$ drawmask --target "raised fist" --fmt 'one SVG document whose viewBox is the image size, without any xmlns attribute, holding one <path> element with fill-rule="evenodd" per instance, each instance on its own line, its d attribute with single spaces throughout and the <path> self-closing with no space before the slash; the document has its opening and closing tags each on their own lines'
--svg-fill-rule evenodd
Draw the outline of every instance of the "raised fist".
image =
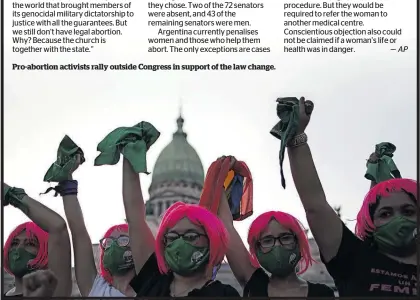
<svg viewBox="0 0 420 300">
<path fill-rule="evenodd" d="M 313 102 L 309 100 L 304 100 L 306 99 L 302 96 L 299 100 L 299 123 L 297 131 L 297 134 L 303 133 L 309 123 L 313 109 L 314 109 L 314 104 Z"/>
<path fill-rule="evenodd" d="M 49 270 L 39 270 L 32 273 L 28 274 L 23 277 L 23 297 L 52 297 L 54 293 L 57 286 L 57 279 L 53 273 Z"/>
</svg>

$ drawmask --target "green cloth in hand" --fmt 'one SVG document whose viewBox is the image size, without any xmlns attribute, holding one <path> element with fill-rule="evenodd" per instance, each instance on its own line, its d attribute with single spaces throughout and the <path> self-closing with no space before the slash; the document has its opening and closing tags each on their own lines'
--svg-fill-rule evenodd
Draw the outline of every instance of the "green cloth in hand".
<svg viewBox="0 0 420 300">
<path fill-rule="evenodd" d="M 288 97 L 284 98 L 277 98 L 277 115 L 281 120 L 271 129 L 270 133 L 275 137 L 281 140 L 279 155 L 281 180 L 282 187 L 285 188 L 286 184 L 283 171 L 284 152 L 287 145 L 290 141 L 296 134 L 298 128 L 299 122 L 299 100 L 294 97 Z"/>
<path fill-rule="evenodd" d="M 44 177 L 44 182 L 59 182 L 70 179 L 71 173 L 70 173 L 74 168 L 76 163 L 77 155 L 80 155 L 80 164 L 85 162 L 84 154 L 81 148 L 76 145 L 71 139 L 71 138 L 66 135 L 60 143 L 57 153 L 57 159 L 51 166 L 48 170 Z"/>
<path fill-rule="evenodd" d="M 378 183 L 394 178 L 401 178 L 401 175 L 393 159 L 394 152 L 396 151 L 396 146 L 391 143 L 387 142 L 383 142 L 375 146 L 375 153 L 378 159 L 377 161 L 368 160 L 367 165 L 367 170 L 365 176 L 365 178 L 376 183 Z"/>
<path fill-rule="evenodd" d="M 109 165 L 114 165 L 118 163 L 120 159 L 120 154 L 122 154 L 130 163 L 136 173 L 143 173 L 150 174 L 147 172 L 146 153 L 159 137 L 160 133 L 152 124 L 143 121 L 131 127 L 119 127 L 107 135 L 98 145 L 97 150 L 102 153 L 95 159 L 94 166 Z"/>
<path fill-rule="evenodd" d="M 23 200 L 24 197 L 27 196 L 26 191 L 25 193 L 24 189 L 4 186 L 3 191 L 3 195 L 4 197 L 3 202 L 3 206 L 7 206 L 9 204 L 15 207 L 20 209 L 24 212 L 26 213 L 27 211 L 27 207 Z"/>
<path fill-rule="evenodd" d="M 2 206 L 6 206 L 9 205 L 9 200 L 7 196 L 9 192 L 12 188 L 12 187 L 4 185 L 3 186 L 3 191 Z"/>
</svg>

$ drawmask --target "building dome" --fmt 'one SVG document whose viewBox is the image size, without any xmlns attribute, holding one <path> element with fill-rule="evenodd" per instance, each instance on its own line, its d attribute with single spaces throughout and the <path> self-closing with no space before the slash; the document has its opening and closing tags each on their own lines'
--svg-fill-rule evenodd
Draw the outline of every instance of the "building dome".
<svg viewBox="0 0 420 300">
<path fill-rule="evenodd" d="M 162 151 L 158 157 L 152 173 L 152 182 L 149 191 L 163 184 L 174 181 L 187 183 L 202 188 L 204 180 L 204 170 L 200 159 L 196 151 L 187 141 L 187 135 L 183 130 L 184 119 L 180 116 L 177 120 L 178 129 L 173 135 L 173 139 Z"/>
<path fill-rule="evenodd" d="M 203 186 L 204 180 L 204 170 L 200 159 L 196 151 L 187 141 L 187 135 L 183 130 L 184 119 L 180 116 L 177 120 L 178 129 L 173 135 L 173 139 L 162 151 L 158 157 L 152 173 L 152 181 L 149 190 L 149 199 L 146 203 L 146 214 L 151 219 L 152 215 L 156 220 L 159 225 L 161 215 L 173 204 L 177 202 L 182 202 L 190 204 L 198 204 Z"/>
</svg>

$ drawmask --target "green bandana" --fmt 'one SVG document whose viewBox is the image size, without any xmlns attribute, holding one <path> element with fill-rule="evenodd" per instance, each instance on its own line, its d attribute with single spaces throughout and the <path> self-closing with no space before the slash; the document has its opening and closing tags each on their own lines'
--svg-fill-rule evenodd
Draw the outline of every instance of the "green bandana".
<svg viewBox="0 0 420 300">
<path fill-rule="evenodd" d="M 368 160 L 367 165 L 367 170 L 365 176 L 365 178 L 376 183 L 379 183 L 390 179 L 397 178 L 401 178 L 401 175 L 393 159 L 394 152 L 396 151 L 396 146 L 391 143 L 387 142 L 383 142 L 375 146 L 375 153 L 378 158 L 376 162 Z"/>
<path fill-rule="evenodd" d="M 260 265 L 274 276 L 279 277 L 285 277 L 289 275 L 294 272 L 297 265 L 301 258 L 300 250 L 297 246 L 293 249 L 287 249 L 283 247 L 279 246 L 275 246 L 269 251 L 271 252 L 264 253 L 258 248 L 256 255 Z"/>
<path fill-rule="evenodd" d="M 23 189 L 11 187 L 4 187 L 3 189 L 3 193 L 4 197 L 3 206 L 7 206 L 9 204 L 21 210 L 22 212 L 27 213 L 28 209 L 27 205 L 24 200 L 24 197 L 28 195 L 26 193 Z"/>
<path fill-rule="evenodd" d="M 194 246 L 180 238 L 169 244 L 165 249 L 164 254 L 165 260 L 168 266 L 173 272 L 182 276 L 187 276 L 193 273 L 198 270 L 203 266 L 208 263 L 210 254 L 208 247 L 200 247 Z"/>
<path fill-rule="evenodd" d="M 405 257 L 411 255 L 416 252 L 417 223 L 406 218 L 401 216 L 392 218 L 388 223 L 381 226 L 377 227 L 373 234 L 373 237 L 376 244 L 381 252 L 400 257 Z"/>
<path fill-rule="evenodd" d="M 36 255 L 30 253 L 24 249 L 22 248 L 17 248 L 9 251 L 8 256 L 8 258 L 9 268 L 13 275 L 18 278 L 21 278 L 32 271 L 28 264 L 30 261 L 36 258 Z"/>
<path fill-rule="evenodd" d="M 50 167 L 44 177 L 44 182 L 60 182 L 66 180 L 68 180 L 71 174 L 70 173 L 75 166 L 76 160 L 76 155 L 80 155 L 81 159 L 80 163 L 85 162 L 84 154 L 81 148 L 79 147 L 66 135 L 62 140 L 59 146 L 57 153 L 57 159 Z"/>
<path fill-rule="evenodd" d="M 118 163 L 120 159 L 120 154 L 122 154 L 131 164 L 135 172 L 150 174 L 147 172 L 146 155 L 147 150 L 156 142 L 160 135 L 160 133 L 152 124 L 143 121 L 132 127 L 121 127 L 116 129 L 107 135 L 98 145 L 97 150 L 101 152 L 95 160 L 94 166 L 109 165 L 114 165 Z"/>
<path fill-rule="evenodd" d="M 134 267 L 134 265 L 131 250 L 125 247 L 119 247 L 114 241 L 111 246 L 104 251 L 103 264 L 105 269 L 106 269 L 113 275 L 123 275 L 125 274 Z"/>
<path fill-rule="evenodd" d="M 287 145 L 296 134 L 298 129 L 299 123 L 299 100 L 295 97 L 287 97 L 283 98 L 277 98 L 277 115 L 281 120 L 271 129 L 270 133 L 275 137 L 281 140 L 279 156 L 280 165 L 281 181 L 283 188 L 285 188 L 286 184 L 284 176 L 283 169 L 284 153 Z M 308 115 L 312 112 L 314 106 L 305 105 L 305 110 Z"/>
</svg>

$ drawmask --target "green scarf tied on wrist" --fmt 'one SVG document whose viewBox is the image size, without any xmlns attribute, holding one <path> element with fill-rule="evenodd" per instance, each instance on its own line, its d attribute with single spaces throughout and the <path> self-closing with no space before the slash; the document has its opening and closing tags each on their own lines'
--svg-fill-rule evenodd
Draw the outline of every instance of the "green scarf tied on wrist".
<svg viewBox="0 0 420 300">
<path fill-rule="evenodd" d="M 102 153 L 95 159 L 94 166 L 109 165 L 114 165 L 118 163 L 120 159 L 120 154 L 122 154 L 130 163 L 136 173 L 143 173 L 150 174 L 147 172 L 146 153 L 152 145 L 156 142 L 160 135 L 160 132 L 150 123 L 143 121 L 131 127 L 119 127 L 107 135 L 98 145 L 97 150 Z"/>
<path fill-rule="evenodd" d="M 279 117 L 280 121 L 271 129 L 270 133 L 275 137 L 281 140 L 279 155 L 281 182 L 284 189 L 286 184 L 283 171 L 283 167 L 284 155 L 286 147 L 296 134 L 298 129 L 299 123 L 299 102 L 298 98 L 294 97 L 287 97 L 283 98 L 277 98 L 277 116 Z M 307 105 L 305 108 L 307 114 L 311 113 L 313 109 L 313 106 Z"/>
<path fill-rule="evenodd" d="M 396 146 L 391 143 L 387 142 L 383 142 L 376 145 L 375 148 L 375 153 L 378 159 L 375 161 L 369 159 L 366 165 L 367 169 L 365 176 L 365 178 L 376 183 L 379 183 L 390 179 L 397 178 L 401 178 L 401 175 L 394 161 L 393 160 L 393 156 L 396 150 Z"/>
<path fill-rule="evenodd" d="M 12 187 L 7 186 L 9 187 L 4 186 L 3 188 L 3 192 L 4 198 L 3 206 L 11 205 L 22 210 L 25 213 L 27 213 L 27 207 L 23 200 L 25 196 L 27 196 L 26 191 L 25 193 L 24 189 Z"/>
<path fill-rule="evenodd" d="M 59 182 L 70 179 L 71 174 L 70 172 L 74 169 L 77 157 L 75 156 L 80 155 L 80 164 L 85 162 L 84 154 L 81 148 L 76 145 L 71 139 L 71 138 L 66 135 L 60 143 L 57 153 L 57 159 L 50 167 L 44 177 L 44 182 Z"/>
</svg>

